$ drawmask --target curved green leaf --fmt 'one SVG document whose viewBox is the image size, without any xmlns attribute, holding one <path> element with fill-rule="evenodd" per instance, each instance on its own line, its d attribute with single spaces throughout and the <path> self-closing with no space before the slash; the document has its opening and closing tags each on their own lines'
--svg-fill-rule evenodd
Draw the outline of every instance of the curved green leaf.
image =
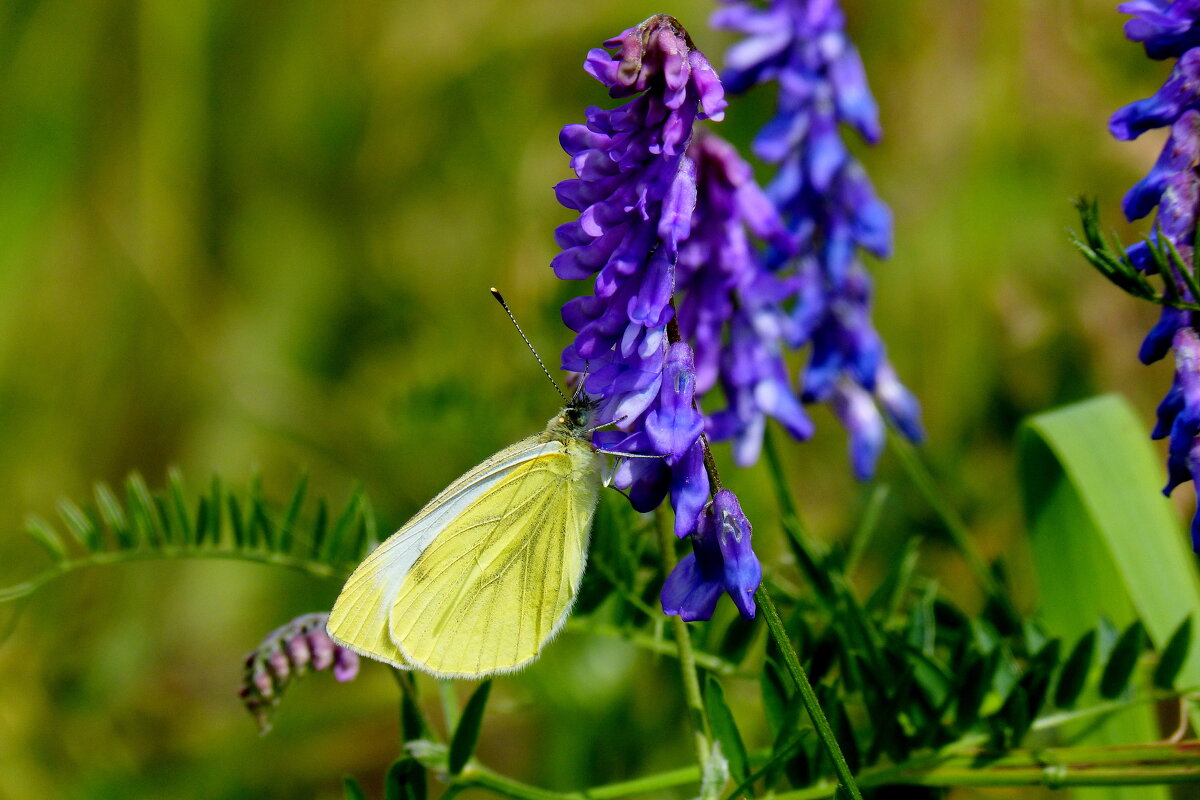
<svg viewBox="0 0 1200 800">
<path fill-rule="evenodd" d="M 1140 617 L 1151 642 L 1161 651 L 1183 620 L 1200 608 L 1200 590 L 1195 561 L 1169 502 L 1161 494 L 1159 485 L 1165 478 L 1165 469 L 1151 446 L 1144 426 L 1121 397 L 1108 395 L 1035 416 L 1022 428 L 1019 445 L 1021 488 L 1030 527 L 1043 611 L 1055 633 L 1084 633 L 1102 615 L 1123 626 Z M 1193 650 L 1186 658 L 1180 674 L 1187 685 L 1200 685 L 1200 650 Z"/>
<path fill-rule="evenodd" d="M 1150 640 L 1161 649 L 1186 615 L 1200 607 L 1200 588 L 1193 559 L 1172 509 L 1158 489 L 1165 470 L 1149 442 L 1147 429 L 1122 398 L 1110 394 L 1032 417 L 1020 430 L 1018 449 L 1020 487 L 1027 520 L 1043 621 L 1053 634 L 1064 638 L 1081 636 L 1105 617 L 1124 628 L 1140 617 Z M 1127 710 L 1089 732 L 1087 742 L 1113 744 L 1153 740 L 1159 736 L 1152 708 Z M 1097 790 L 1097 797 L 1137 800 L 1167 800 L 1166 790 L 1147 787 L 1135 791 L 1116 788 Z M 1182 670 L 1186 684 L 1200 684 L 1200 652 L 1189 653 Z"/>
</svg>

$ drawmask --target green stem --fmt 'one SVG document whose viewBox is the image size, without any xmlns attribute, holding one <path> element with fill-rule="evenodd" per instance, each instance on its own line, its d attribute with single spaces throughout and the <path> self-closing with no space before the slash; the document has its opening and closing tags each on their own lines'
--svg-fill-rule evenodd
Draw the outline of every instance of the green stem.
<svg viewBox="0 0 1200 800">
<path fill-rule="evenodd" d="M 777 448 L 772 430 L 768 429 L 764 434 L 764 452 L 768 466 L 768 472 L 771 478 L 777 500 L 783 517 L 792 521 L 797 531 L 806 536 L 808 535 L 801 519 L 786 482 L 781 458 Z"/>
<path fill-rule="evenodd" d="M 567 620 L 566 631 L 618 639 L 656 654 L 678 657 L 678 647 L 661 638 L 638 631 L 632 631 L 609 624 L 595 622 L 591 619 L 572 619 Z M 715 655 L 692 649 L 694 664 L 717 674 L 726 676 L 757 677 L 739 670 L 738 666 Z"/>
<path fill-rule="evenodd" d="M 555 792 L 520 782 L 475 765 L 469 765 L 454 781 L 448 790 L 460 792 L 466 788 L 475 787 L 490 790 L 498 794 L 520 800 L 583 800 L 584 795 L 577 793 L 563 793 Z"/>
<path fill-rule="evenodd" d="M 860 521 L 849 544 L 844 571 L 845 575 L 849 576 L 853 574 L 861 558 L 877 529 L 880 518 L 889 493 L 888 486 L 879 483 L 872 488 Z"/>
<path fill-rule="evenodd" d="M 635 795 L 657 792 L 667 789 L 696 783 L 701 777 L 700 767 L 691 766 L 627 781 L 607 784 L 576 792 L 554 792 L 507 778 L 483 767 L 473 765 L 466 768 L 452 786 L 464 788 L 474 787 L 488 789 L 502 795 L 520 800 L 616 800 Z"/>
<path fill-rule="evenodd" d="M 27 581 L 0 589 L 0 603 L 11 601 L 34 593 L 44 585 L 57 578 L 80 569 L 141 561 L 175 558 L 206 558 L 241 561 L 287 567 L 323 579 L 333 578 L 344 579 L 349 573 L 322 563 L 278 553 L 238 549 L 214 549 L 205 547 L 164 546 L 143 550 L 94 553 L 83 558 L 62 561 Z"/>
<path fill-rule="evenodd" d="M 1007 595 L 996 580 L 986 561 L 974 545 L 970 533 L 962 519 L 937 489 L 934 478 L 912 445 L 893 432 L 888 435 L 888 442 L 905 472 L 934 512 L 941 520 L 947 532 L 981 585 L 989 596 L 1005 601 Z"/>
<path fill-rule="evenodd" d="M 861 794 L 834 734 L 788 636 L 774 603 L 765 587 L 760 585 L 755 597 L 762 610 L 772 637 L 782 654 L 787 668 L 801 696 L 802 701 L 812 721 L 834 764 L 834 769 L 843 788 L 853 800 L 861 800 Z"/>
<path fill-rule="evenodd" d="M 696 660 L 687 624 L 678 616 L 671 616 L 671 623 L 679 658 L 686 699 L 692 723 L 699 765 L 702 771 L 710 756 L 711 744 L 711 731 L 702 696 L 696 666 Z M 675 538 L 662 506 L 654 511 L 664 572 L 669 575 L 676 563 L 675 552 Z"/>
</svg>

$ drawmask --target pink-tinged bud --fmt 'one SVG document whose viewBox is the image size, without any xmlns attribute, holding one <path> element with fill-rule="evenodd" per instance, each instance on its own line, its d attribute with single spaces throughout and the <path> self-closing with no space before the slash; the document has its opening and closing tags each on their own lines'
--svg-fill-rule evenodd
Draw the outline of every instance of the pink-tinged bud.
<svg viewBox="0 0 1200 800">
<path fill-rule="evenodd" d="M 335 662 L 333 668 L 333 674 L 336 680 L 340 682 L 346 682 L 351 680 L 357 676 L 360 663 L 360 659 L 357 653 L 347 649 L 338 647 L 335 657 Z"/>
<path fill-rule="evenodd" d="M 274 696 L 274 682 L 270 673 L 264 669 L 255 672 L 252 678 L 252 682 L 253 686 L 261 697 L 269 699 Z"/>
<path fill-rule="evenodd" d="M 309 634 L 308 639 L 312 652 L 312 659 L 313 669 L 322 670 L 329 668 L 335 661 L 335 650 L 339 649 L 325 632 L 322 630 Z"/>
<path fill-rule="evenodd" d="M 291 674 L 290 663 L 286 654 L 281 651 L 277 651 L 270 654 L 267 659 L 267 663 L 271 671 L 280 682 L 286 682 Z"/>
<path fill-rule="evenodd" d="M 312 654 L 309 645 L 307 636 L 299 635 L 293 637 L 287 641 L 285 645 L 289 659 L 294 666 L 298 668 L 308 665 L 312 659 Z"/>
<path fill-rule="evenodd" d="M 358 655 L 335 644 L 326 631 L 328 613 L 314 613 L 298 617 L 268 634 L 256 650 L 247 656 L 244 663 L 243 682 L 237 693 L 247 709 L 255 719 L 262 733 L 266 733 L 270 727 L 272 714 L 287 687 L 310 670 L 322 670 L 332 668 L 335 679 L 342 683 L 351 680 L 357 675 L 359 664 Z"/>
</svg>

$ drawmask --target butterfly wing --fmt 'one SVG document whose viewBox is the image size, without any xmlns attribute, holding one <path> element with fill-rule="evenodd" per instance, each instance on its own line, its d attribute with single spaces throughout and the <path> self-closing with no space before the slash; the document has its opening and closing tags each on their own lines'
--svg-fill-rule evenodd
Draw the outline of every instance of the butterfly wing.
<svg viewBox="0 0 1200 800">
<path fill-rule="evenodd" d="M 563 451 L 564 443 L 554 440 L 546 442 L 534 435 L 499 452 L 462 476 L 440 493 L 397 532 L 384 541 L 364 560 L 350 577 L 336 601 L 327 626 L 329 634 L 341 644 L 359 653 L 404 669 L 413 668 L 389 636 L 388 625 L 389 614 L 406 576 L 418 558 L 437 536 L 473 505 L 480 496 L 504 481 L 523 465 L 546 454 Z"/>
<path fill-rule="evenodd" d="M 519 465 L 484 489 L 438 535 L 413 563 L 397 594 L 390 615 L 390 637 L 407 662 L 441 677 L 476 677 L 515 669 L 534 659 L 564 623 L 575 599 L 585 563 L 587 540 L 601 473 L 599 458 L 582 440 L 571 439 Z"/>
</svg>

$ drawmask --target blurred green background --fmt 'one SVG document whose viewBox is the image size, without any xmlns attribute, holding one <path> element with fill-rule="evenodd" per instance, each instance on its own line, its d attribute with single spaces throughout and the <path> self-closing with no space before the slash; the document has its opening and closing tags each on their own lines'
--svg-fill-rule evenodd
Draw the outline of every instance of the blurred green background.
<svg viewBox="0 0 1200 800">
<path fill-rule="evenodd" d="M 94 480 L 117 482 L 137 468 L 157 487 L 174 464 L 198 487 L 215 472 L 238 484 L 257 470 L 280 500 L 303 470 L 317 492 L 340 502 L 361 479 L 386 530 L 395 527 L 447 482 L 504 444 L 538 430 L 559 402 L 486 290 L 500 286 L 532 339 L 551 360 L 569 338 L 556 313 L 571 290 L 552 278 L 553 227 L 571 218 L 550 189 L 569 174 L 556 133 L 607 96 L 580 68 L 588 48 L 657 11 L 675 14 L 716 64 L 731 39 L 706 28 L 712 3 L 431 0 L 312 2 L 9 0 L 0 3 L 0 555 L 0 586 L 45 563 L 19 531 L 27 513 L 50 514 L 58 497 L 88 498 Z M 1162 136 L 1118 144 L 1105 131 L 1111 111 L 1154 90 L 1167 71 L 1123 39 L 1114 1 L 850 0 L 846 8 L 881 108 L 885 139 L 877 149 L 856 148 L 896 218 L 896 256 L 877 265 L 876 319 L 900 373 L 924 404 L 930 462 L 987 552 L 1019 557 L 1022 526 L 1013 477 L 1012 432 L 1023 415 L 1100 391 L 1122 390 L 1147 424 L 1170 381 L 1170 365 L 1140 366 L 1136 347 L 1156 315 L 1096 277 L 1068 244 L 1076 193 L 1099 195 L 1106 222 L 1131 239 L 1139 229 L 1119 225 L 1119 198 L 1153 164 Z M 261 740 L 235 697 L 241 658 L 268 631 L 298 613 L 328 608 L 339 586 L 259 566 L 208 563 L 145 563 L 91 571 L 52 584 L 33 599 L 0 652 L 0 798 L 340 797 L 339 774 L 356 773 L 373 790 L 398 747 L 394 687 L 384 668 L 367 664 L 359 681 L 340 687 L 322 673 L 292 689 L 271 735 Z M 496 687 L 480 754 L 515 777 L 565 789 L 687 763 L 689 749 L 674 665 L 618 645 L 567 634 L 536 666 Z M 816 409 L 817 439 L 786 449 L 797 495 L 811 527 L 827 539 L 842 535 L 858 514 L 865 491 L 849 478 L 844 435 L 827 411 Z M 910 532 L 937 536 L 938 525 L 888 456 L 879 477 L 894 488 L 875 559 L 883 564 Z M 744 146 L 769 114 L 773 90 L 736 101 L 720 132 Z M 966 605 L 978 599 L 956 556 L 935 540 L 924 563 Z M 773 511 L 759 470 L 726 477 L 764 520 Z M 733 686 L 747 724 L 758 714 L 755 688 Z M 777 532 L 764 523 L 756 539 L 773 564 Z"/>
</svg>

